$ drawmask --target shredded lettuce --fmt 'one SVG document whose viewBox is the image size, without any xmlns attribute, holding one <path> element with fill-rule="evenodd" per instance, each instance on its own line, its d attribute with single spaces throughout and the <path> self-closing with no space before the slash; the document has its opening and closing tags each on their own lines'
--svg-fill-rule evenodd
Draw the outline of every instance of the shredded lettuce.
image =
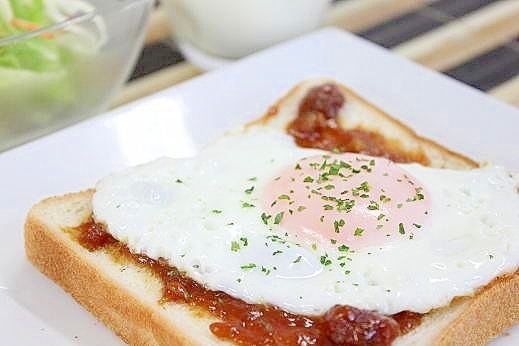
<svg viewBox="0 0 519 346">
<path fill-rule="evenodd" d="M 52 23 L 52 22 L 46 12 L 44 0 L 8 0 L 11 6 L 14 17 L 42 26 L 48 25 Z"/>
<path fill-rule="evenodd" d="M 0 39 L 4 37 L 6 37 L 16 32 L 13 29 L 9 24 L 9 23 L 12 19 L 14 16 L 10 3 L 6 0 L 0 0 Z"/>
<path fill-rule="evenodd" d="M 1 41 L 7 37 L 22 34 L 43 28 L 60 20 L 84 14 L 87 6 L 84 0 L 0 0 L 0 103 L 3 107 L 0 111 L 0 125 L 2 116 L 12 117 L 19 115 L 26 117 L 29 113 L 40 117 L 43 111 L 53 109 L 68 104 L 73 105 L 79 97 L 74 76 L 79 64 L 86 56 L 95 54 L 96 47 L 91 44 L 92 38 L 85 34 L 85 30 L 77 26 L 53 33 L 44 33 L 19 40 Z"/>
<path fill-rule="evenodd" d="M 0 66 L 10 68 L 44 72 L 48 72 L 53 70 L 62 68 L 68 58 L 59 43 L 50 36 L 37 36 L 32 38 L 5 44 L 0 46 Z M 0 39 L 43 27 L 53 23 L 46 12 L 44 0 L 0 0 L 2 11 L 0 11 Z"/>
</svg>

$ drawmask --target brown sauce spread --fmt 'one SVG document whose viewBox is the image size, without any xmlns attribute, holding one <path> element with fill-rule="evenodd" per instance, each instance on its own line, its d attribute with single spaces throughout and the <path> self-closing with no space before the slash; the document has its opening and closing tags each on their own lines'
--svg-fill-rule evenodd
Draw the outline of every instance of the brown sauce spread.
<svg viewBox="0 0 519 346">
<path fill-rule="evenodd" d="M 396 142 L 388 139 L 378 133 L 359 128 L 345 129 L 338 124 L 337 117 L 340 109 L 346 102 L 344 95 L 335 84 L 327 83 L 310 89 L 307 94 L 299 105 L 297 117 L 290 123 L 287 129 L 289 134 L 293 136 L 297 144 L 302 147 L 317 148 L 342 152 L 352 152 L 385 157 L 396 162 L 418 162 L 426 165 L 429 161 L 421 151 L 406 151 Z"/>
<path fill-rule="evenodd" d="M 150 270 L 161 280 L 163 289 L 161 303 L 173 302 L 186 304 L 206 311 L 221 320 L 210 325 L 211 332 L 219 338 L 230 340 L 241 345 L 390 345 L 395 338 L 410 331 L 421 322 L 421 315 L 410 312 L 403 312 L 388 317 L 373 311 L 360 310 L 352 307 L 336 305 L 322 316 L 307 316 L 291 314 L 274 306 L 263 304 L 249 304 L 220 291 L 209 290 L 164 261 L 152 259 L 144 255 L 132 254 L 126 245 L 119 242 L 106 232 L 103 225 L 96 223 L 91 219 L 76 228 L 76 236 L 79 243 L 90 251 L 103 249 L 115 256 L 118 261 L 127 261 Z"/>
<path fill-rule="evenodd" d="M 143 255 L 132 254 L 126 245 L 115 240 L 101 225 L 89 220 L 75 230 L 78 242 L 90 251 L 102 249 L 111 253 L 120 261 L 127 261 L 149 269 L 161 280 L 163 288 L 161 303 L 174 302 L 186 304 L 205 311 L 220 320 L 210 325 L 211 332 L 219 338 L 232 341 L 240 345 L 390 345 L 395 338 L 408 332 L 420 324 L 422 315 L 406 311 L 390 316 L 385 316 L 373 311 L 360 310 L 353 307 L 337 305 L 321 316 L 307 316 L 291 314 L 274 306 L 262 304 L 249 304 L 220 291 L 209 290 L 162 260 L 155 260 Z M 338 87 L 332 84 L 324 84 L 310 90 L 299 106 L 297 118 L 288 126 L 287 131 L 293 136 L 299 146 L 362 153 L 377 156 L 383 156 L 398 162 L 415 162 L 428 163 L 423 153 L 408 153 L 378 134 L 361 129 L 344 129 L 336 122 L 339 110 L 346 100 Z"/>
</svg>

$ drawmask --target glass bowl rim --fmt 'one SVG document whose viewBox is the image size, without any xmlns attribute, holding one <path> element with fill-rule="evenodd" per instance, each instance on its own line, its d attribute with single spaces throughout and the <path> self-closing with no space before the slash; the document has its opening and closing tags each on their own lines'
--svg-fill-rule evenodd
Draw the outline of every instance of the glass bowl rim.
<svg viewBox="0 0 519 346">
<path fill-rule="evenodd" d="M 0 47 L 33 38 L 48 33 L 60 30 L 68 26 L 89 21 L 99 15 L 104 15 L 112 13 L 115 11 L 122 11 L 136 3 L 149 3 L 150 8 L 154 1 L 152 0 L 118 0 L 104 8 L 101 12 L 99 9 L 95 8 L 91 11 L 86 12 L 63 21 L 44 26 L 35 30 L 20 33 L 2 38 L 0 38 Z"/>
</svg>

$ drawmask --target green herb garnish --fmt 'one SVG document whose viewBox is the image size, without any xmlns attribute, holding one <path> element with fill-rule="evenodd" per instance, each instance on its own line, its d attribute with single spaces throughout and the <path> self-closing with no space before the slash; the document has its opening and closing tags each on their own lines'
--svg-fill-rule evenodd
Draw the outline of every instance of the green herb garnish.
<svg viewBox="0 0 519 346">
<path fill-rule="evenodd" d="M 399 233 L 401 234 L 405 234 L 405 231 L 403 223 L 399 223 Z"/>
</svg>

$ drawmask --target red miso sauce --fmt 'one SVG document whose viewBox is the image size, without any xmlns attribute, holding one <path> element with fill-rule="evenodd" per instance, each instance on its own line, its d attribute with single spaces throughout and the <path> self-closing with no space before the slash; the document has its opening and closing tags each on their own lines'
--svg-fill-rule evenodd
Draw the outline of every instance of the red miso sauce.
<svg viewBox="0 0 519 346">
<path fill-rule="evenodd" d="M 337 116 L 347 100 L 338 86 L 332 83 L 327 83 L 310 89 L 299 105 L 297 116 L 288 126 L 287 132 L 294 137 L 296 144 L 302 147 L 315 148 L 345 152 L 351 152 L 384 157 L 396 162 L 416 162 L 428 165 L 428 160 L 421 151 L 411 151 L 405 150 L 395 141 L 391 141 L 378 133 L 360 128 L 345 129 L 338 124 Z"/>
<path fill-rule="evenodd" d="M 321 316 L 308 316 L 292 314 L 268 304 L 250 304 L 220 291 L 209 290 L 164 261 L 152 259 L 144 255 L 132 254 L 126 245 L 117 241 L 100 225 L 91 219 L 78 227 L 77 239 L 81 245 L 91 251 L 104 249 L 116 256 L 118 261 L 124 260 L 149 269 L 161 280 L 163 289 L 161 303 L 173 302 L 185 304 L 202 310 L 218 318 L 219 322 L 212 323 L 209 328 L 213 334 L 222 339 L 232 341 L 239 345 L 382 345 L 390 345 L 395 338 L 411 330 L 421 322 L 421 315 L 410 312 L 403 312 L 389 317 L 373 311 L 360 310 L 353 307 L 337 305 Z"/>
</svg>

